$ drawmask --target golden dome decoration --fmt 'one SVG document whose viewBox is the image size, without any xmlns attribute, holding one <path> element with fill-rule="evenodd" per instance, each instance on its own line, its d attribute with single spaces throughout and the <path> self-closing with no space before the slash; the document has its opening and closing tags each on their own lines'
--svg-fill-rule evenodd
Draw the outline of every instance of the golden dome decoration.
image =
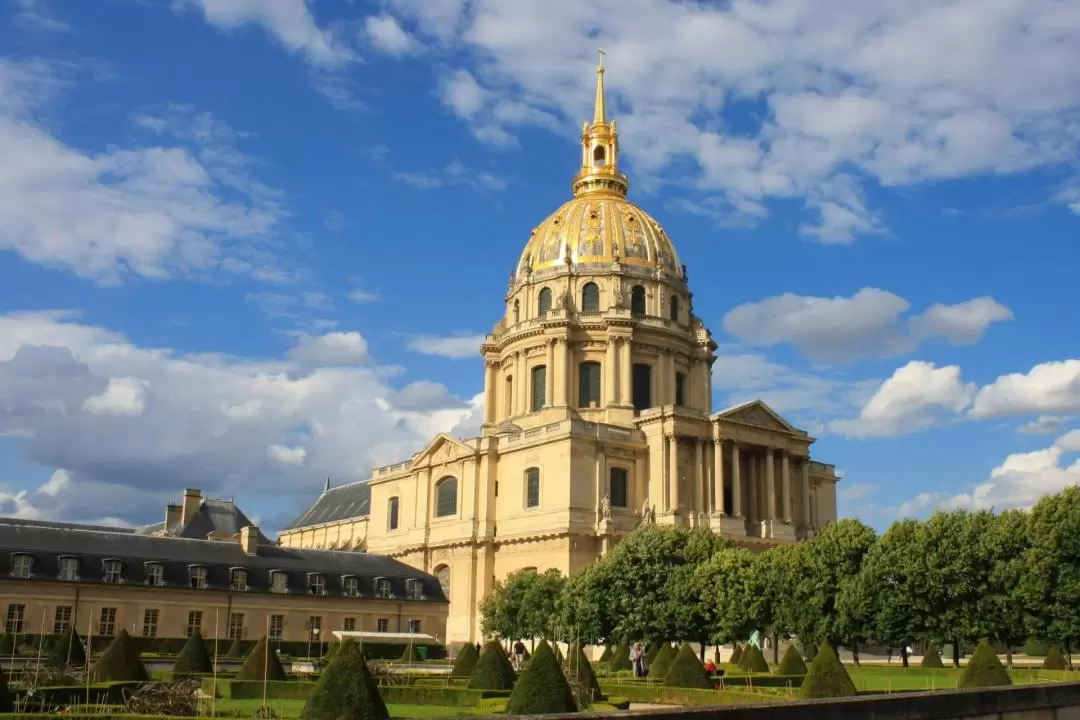
<svg viewBox="0 0 1080 720">
<path fill-rule="evenodd" d="M 655 220 L 635 204 L 626 199 L 630 181 L 618 168 L 618 140 L 616 122 L 607 122 L 604 88 L 603 50 L 598 71 L 593 123 L 585 123 L 582 134 L 582 166 L 573 180 L 574 198 L 562 206 L 535 229 L 525 248 L 517 268 L 519 274 L 563 266 L 568 258 L 575 264 L 610 264 L 618 262 L 626 265 L 653 268 L 659 267 L 671 273 L 681 273 L 681 265 L 670 238 Z"/>
</svg>

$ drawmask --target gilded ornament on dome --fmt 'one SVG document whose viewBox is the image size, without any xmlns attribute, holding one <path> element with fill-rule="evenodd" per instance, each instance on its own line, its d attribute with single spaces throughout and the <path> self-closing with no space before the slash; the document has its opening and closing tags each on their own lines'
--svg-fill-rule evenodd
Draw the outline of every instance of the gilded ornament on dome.
<svg viewBox="0 0 1080 720">
<path fill-rule="evenodd" d="M 642 259 L 647 259 L 647 253 L 643 226 L 632 213 L 626 212 L 623 217 L 624 250 L 627 258 Z"/>
<path fill-rule="evenodd" d="M 603 228 L 603 206 L 599 204 L 590 204 L 585 208 L 583 221 L 579 233 L 578 248 L 577 253 L 578 257 L 595 257 L 604 255 Z"/>
<path fill-rule="evenodd" d="M 543 244 L 540 249 L 538 261 L 542 263 L 558 259 L 559 255 L 559 250 L 562 243 L 561 236 L 563 232 L 559 222 L 560 218 L 556 217 L 551 226 L 548 230 Z"/>
</svg>

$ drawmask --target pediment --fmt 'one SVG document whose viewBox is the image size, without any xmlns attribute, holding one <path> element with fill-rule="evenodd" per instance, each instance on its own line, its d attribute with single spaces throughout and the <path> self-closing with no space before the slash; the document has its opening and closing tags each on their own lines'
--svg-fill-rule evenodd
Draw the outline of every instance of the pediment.
<svg viewBox="0 0 1080 720">
<path fill-rule="evenodd" d="M 410 468 L 416 468 L 431 464 L 438 464 L 475 454 L 474 449 L 458 440 L 446 434 L 440 433 L 430 442 L 426 448 L 414 456 L 410 464 Z"/>
<path fill-rule="evenodd" d="M 797 429 L 788 423 L 778 414 L 761 401 L 753 401 L 719 412 L 716 417 L 723 419 L 768 430 L 789 433 L 798 433 Z"/>
</svg>

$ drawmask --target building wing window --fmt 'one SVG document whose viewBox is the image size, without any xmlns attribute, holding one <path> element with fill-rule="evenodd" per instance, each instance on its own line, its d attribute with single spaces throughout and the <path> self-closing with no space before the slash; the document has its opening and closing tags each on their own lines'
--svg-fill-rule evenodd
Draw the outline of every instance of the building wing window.
<svg viewBox="0 0 1080 720">
<path fill-rule="evenodd" d="M 457 511 L 458 482 L 456 478 L 451 476 L 447 476 L 439 480 L 435 487 L 436 501 L 435 517 L 448 517 L 456 515 Z"/>
<path fill-rule="evenodd" d="M 398 497 L 391 497 L 388 502 L 388 509 L 387 526 L 388 530 L 397 530 L 399 526 L 399 508 L 400 502 Z"/>
<path fill-rule="evenodd" d="M 119 560 L 111 559 L 103 560 L 103 581 L 107 583 L 121 583 L 123 580 L 123 563 Z"/>
<path fill-rule="evenodd" d="M 282 571 L 271 571 L 271 592 L 284 594 L 288 592 L 288 578 L 286 573 Z"/>
<path fill-rule="evenodd" d="M 538 467 L 528 468 L 525 472 L 525 504 L 526 508 L 534 508 L 540 506 L 540 471 Z"/>
<path fill-rule="evenodd" d="M 545 287 L 540 290 L 538 297 L 538 315 L 542 317 L 551 311 L 552 293 L 550 288 Z"/>
<path fill-rule="evenodd" d="M 359 594 L 359 581 L 357 577 L 351 576 L 345 576 L 343 579 L 343 594 L 348 597 L 357 597 Z"/>
<path fill-rule="evenodd" d="M 384 633 L 389 632 L 389 618 L 377 618 L 377 632 Z"/>
<path fill-rule="evenodd" d="M 233 568 L 230 572 L 230 586 L 233 591 L 246 591 L 249 589 L 248 580 L 248 570 L 241 568 Z"/>
<path fill-rule="evenodd" d="M 669 316 L 671 321 L 678 322 L 680 305 L 678 297 L 673 295 L 670 299 Z"/>
<path fill-rule="evenodd" d="M 308 626 L 309 632 L 309 642 L 318 642 L 321 632 L 322 616 L 309 616 Z"/>
<path fill-rule="evenodd" d="M 33 560 L 33 556 L 23 553 L 17 553 L 12 555 L 12 568 L 11 575 L 14 577 L 28 579 L 32 577 Z"/>
<path fill-rule="evenodd" d="M 421 633 L 421 621 L 418 619 L 409 619 L 407 626 L 408 632 L 411 633 L 417 634 Z"/>
<path fill-rule="evenodd" d="M 205 567 L 201 566 L 189 566 L 189 584 L 192 589 L 206 589 L 207 585 L 207 572 Z"/>
<path fill-rule="evenodd" d="M 423 600 L 425 597 L 422 584 L 418 579 L 410 579 L 406 581 L 406 595 L 408 599 L 415 600 Z"/>
<path fill-rule="evenodd" d="M 631 312 L 635 315 L 646 315 L 646 292 L 644 287 L 640 285 L 635 285 L 631 290 Z"/>
<path fill-rule="evenodd" d="M 69 633 L 71 629 L 73 610 L 73 606 L 57 606 L 55 610 L 54 619 L 53 635 L 63 635 Z"/>
<path fill-rule="evenodd" d="M 228 636 L 230 640 L 242 639 L 244 637 L 245 623 L 245 617 L 244 613 L 239 613 L 235 612 L 230 614 L 229 621 Z"/>
<path fill-rule="evenodd" d="M 612 507 L 624 508 L 628 507 L 628 471 L 624 468 L 610 468 L 610 483 L 609 496 Z"/>
<path fill-rule="evenodd" d="M 599 362 L 587 361 L 579 364 L 579 407 L 586 408 L 600 405 L 601 381 L 601 366 Z"/>
<path fill-rule="evenodd" d="M 72 557 L 61 557 L 59 560 L 59 580 L 64 581 L 74 582 L 79 580 L 78 571 L 79 563 L 78 558 Z"/>
<path fill-rule="evenodd" d="M 98 635 L 105 637 L 111 637 L 115 635 L 116 629 L 116 623 L 117 609 L 109 607 L 101 608 L 99 620 Z"/>
<path fill-rule="evenodd" d="M 197 631 L 201 632 L 202 622 L 202 611 L 196 610 L 190 612 L 189 610 L 185 632 L 185 637 L 190 637 Z"/>
<path fill-rule="evenodd" d="M 26 604 L 9 604 L 7 610 L 5 625 L 5 631 L 9 636 L 25 634 L 25 626 Z"/>
<path fill-rule="evenodd" d="M 164 568 L 162 564 L 154 562 L 150 562 L 145 564 L 146 580 L 146 585 L 158 587 L 164 586 Z"/>
<path fill-rule="evenodd" d="M 356 630 L 356 617 L 345 617 L 343 620 L 343 624 L 342 628 L 344 631 L 351 632 Z"/>
<path fill-rule="evenodd" d="M 685 406 L 685 385 L 686 377 L 684 373 L 678 372 L 675 375 L 675 405 L 681 407 Z"/>
<path fill-rule="evenodd" d="M 270 616 L 269 625 L 269 639 L 276 640 L 281 640 L 283 637 L 283 632 L 285 616 L 280 614 L 275 614 Z"/>
<path fill-rule="evenodd" d="M 143 617 L 142 635 L 145 637 L 157 637 L 159 614 L 159 609 L 145 609 Z"/>
<path fill-rule="evenodd" d="M 376 597 L 383 599 L 389 599 L 393 597 L 390 580 L 386 578 L 379 578 L 375 580 Z"/>
<path fill-rule="evenodd" d="M 321 574 L 315 573 L 308 574 L 309 594 L 314 595 L 325 595 L 326 593 L 325 577 Z"/>
<path fill-rule="evenodd" d="M 531 412 L 538 412 L 545 406 L 546 392 L 546 366 L 536 366 L 531 369 L 532 390 L 531 407 Z"/>
<path fill-rule="evenodd" d="M 594 283 L 590 282 L 582 286 L 581 297 L 581 312 L 586 312 L 591 313 L 600 311 L 599 287 Z"/>
</svg>

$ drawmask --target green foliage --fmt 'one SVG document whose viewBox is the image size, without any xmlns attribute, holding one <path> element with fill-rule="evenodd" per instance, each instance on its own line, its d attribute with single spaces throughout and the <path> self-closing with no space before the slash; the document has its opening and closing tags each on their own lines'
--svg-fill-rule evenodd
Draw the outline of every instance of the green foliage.
<svg viewBox="0 0 1080 720">
<path fill-rule="evenodd" d="M 140 681 L 149 680 L 149 676 L 142 662 L 138 648 L 125 629 L 121 629 L 90 671 L 92 682 Z"/>
<path fill-rule="evenodd" d="M 739 664 L 741 660 L 742 655 L 744 651 L 742 645 L 737 642 L 734 646 L 731 656 L 729 658 L 728 662 L 732 664 Z"/>
<path fill-rule="evenodd" d="M 672 661 L 662 681 L 666 687 L 711 689 L 713 684 L 700 661 L 690 645 L 684 644 Z"/>
<path fill-rule="evenodd" d="M 1043 660 L 1043 668 L 1049 670 L 1068 670 L 1068 665 L 1064 655 L 1059 646 L 1054 645 L 1049 648 Z"/>
<path fill-rule="evenodd" d="M 1013 647 L 1025 641 L 1031 613 L 1038 611 L 1030 607 L 1023 589 L 1029 569 L 1028 565 L 1031 548 L 1031 523 L 1029 513 L 1017 510 L 1008 510 L 993 517 L 989 527 L 980 538 L 981 562 L 989 564 L 986 586 L 974 608 L 973 635 L 966 639 L 985 636 L 992 640 Z"/>
<path fill-rule="evenodd" d="M 748 643 L 740 658 L 739 667 L 746 672 L 751 673 L 769 673 L 769 667 L 759 648 L 752 643 Z"/>
<path fill-rule="evenodd" d="M 8 686 L 7 673 L 0 667 L 0 713 L 9 713 L 13 711 L 13 705 L 12 696 Z"/>
<path fill-rule="evenodd" d="M 843 697 L 853 696 L 857 694 L 856 687 L 831 646 L 827 643 L 822 643 L 800 687 L 800 697 L 811 699 Z"/>
<path fill-rule="evenodd" d="M 573 574 L 566 582 L 557 603 L 559 624 L 586 643 L 596 643 L 603 639 L 612 637 L 609 633 L 616 623 L 610 611 L 610 605 L 602 595 L 612 586 L 608 579 L 609 574 L 607 566 L 602 561 L 583 568 Z"/>
<path fill-rule="evenodd" d="M 73 667 L 81 667 L 86 665 L 86 658 L 81 638 L 72 628 L 69 632 L 56 637 L 54 641 L 50 646 L 46 661 L 47 666 L 56 668 L 68 666 Z"/>
<path fill-rule="evenodd" d="M 601 699 L 602 693 L 597 678 L 591 665 L 581 648 L 575 644 L 568 653 L 569 661 L 566 673 L 568 679 L 587 692 L 589 701 L 595 701 Z"/>
<path fill-rule="evenodd" d="M 302 720 L 388 720 L 389 714 L 376 683 L 369 670 L 360 649 L 353 640 L 345 640 L 333 659 L 320 676 L 309 696 L 301 714 Z"/>
<path fill-rule="evenodd" d="M 415 645 L 408 644 L 399 659 L 404 662 L 411 663 L 418 663 L 424 661 Z"/>
<path fill-rule="evenodd" d="M 508 638 L 552 637 L 554 629 L 559 624 L 560 602 L 566 580 L 558 570 L 552 569 L 542 573 L 529 569 L 517 571 L 498 581 L 480 605 L 481 625 L 484 634 Z"/>
<path fill-rule="evenodd" d="M 450 674 L 455 677 L 469 677 L 471 674 L 479 658 L 479 654 L 472 643 L 463 646 L 456 656 L 454 665 Z"/>
<path fill-rule="evenodd" d="M 240 638 L 235 638 L 232 642 L 224 656 L 231 659 L 239 659 L 244 657 L 243 644 Z"/>
<path fill-rule="evenodd" d="M 0 638 L 0 655 L 10 656 L 15 653 L 16 649 L 14 638 L 9 633 L 4 633 Z"/>
<path fill-rule="evenodd" d="M 602 663 L 609 663 L 612 657 L 613 653 L 613 646 L 609 644 L 605 646 L 605 647 L 598 661 Z"/>
<path fill-rule="evenodd" d="M 764 599 L 769 591 L 766 587 L 768 579 L 759 575 L 754 553 L 744 548 L 724 548 L 716 552 L 701 572 L 703 579 L 702 604 L 709 609 L 712 639 L 718 642 L 729 642 L 748 637 L 755 630 L 762 627 L 762 621 L 767 613 L 767 607 Z"/>
<path fill-rule="evenodd" d="M 926 668 L 944 668 L 940 651 L 936 643 L 931 643 L 926 649 L 921 662 L 919 666 Z"/>
<path fill-rule="evenodd" d="M 550 645 L 553 655 L 558 665 L 562 668 L 565 664 L 565 659 L 560 648 L 558 644 Z"/>
<path fill-rule="evenodd" d="M 876 643 L 896 647 L 910 645 L 923 634 L 922 608 L 917 605 L 911 589 L 919 584 L 918 576 L 921 572 L 918 532 L 919 524 L 916 520 L 903 520 L 894 523 L 866 554 L 861 571 L 854 584 L 845 588 L 850 595 L 861 595 L 860 604 L 871 609 L 867 635 Z"/>
<path fill-rule="evenodd" d="M 261 681 L 265 678 L 270 681 L 277 681 L 286 680 L 286 674 L 283 669 L 276 653 L 269 645 L 267 637 L 263 636 L 255 645 L 250 652 L 235 677 L 239 680 Z"/>
<path fill-rule="evenodd" d="M 632 670 L 633 666 L 629 656 L 630 650 L 630 646 L 628 642 L 624 641 L 617 645 L 614 651 L 609 667 L 611 671 L 616 672 L 626 670 Z"/>
<path fill-rule="evenodd" d="M 656 679 L 663 679 L 670 667 L 678 652 L 671 644 L 665 642 L 660 645 L 653 659 L 649 662 L 648 677 Z"/>
<path fill-rule="evenodd" d="M 1012 684 L 1010 677 L 998 658 L 996 653 L 988 641 L 983 639 L 969 658 L 966 666 L 957 684 L 957 688 L 973 688 L 1007 686 Z"/>
<path fill-rule="evenodd" d="M 647 665 L 651 666 L 665 645 L 669 645 L 669 643 L 659 642 L 649 642 L 645 648 L 645 661 Z"/>
<path fill-rule="evenodd" d="M 493 639 L 485 644 L 469 677 L 468 685 L 469 689 L 486 690 L 508 690 L 514 687 L 515 674 L 512 666 L 500 643 Z"/>
<path fill-rule="evenodd" d="M 1023 649 L 1023 653 L 1030 657 L 1043 657 L 1048 653 L 1050 646 L 1049 642 L 1036 638 L 1028 638 Z"/>
<path fill-rule="evenodd" d="M 576 712 L 577 706 L 570 687 L 548 643 L 543 639 L 536 648 L 532 657 L 515 686 L 506 705 L 506 715 L 525 715 Z"/>
<path fill-rule="evenodd" d="M 793 644 L 789 644 L 777 669 L 777 674 L 783 676 L 803 676 L 807 674 L 807 668 L 801 655 Z"/>
<path fill-rule="evenodd" d="M 1080 604 L 1075 601 L 1080 595 L 1080 487 L 1072 486 L 1055 495 L 1044 496 L 1031 510 L 1029 527 L 1030 547 L 1021 591 L 1030 614 L 1031 634 L 1051 640 L 1080 637 Z"/>
<path fill-rule="evenodd" d="M 173 673 L 212 673 L 214 669 L 213 661 L 200 632 L 197 628 L 188 639 L 178 656 L 173 668 Z"/>
</svg>

